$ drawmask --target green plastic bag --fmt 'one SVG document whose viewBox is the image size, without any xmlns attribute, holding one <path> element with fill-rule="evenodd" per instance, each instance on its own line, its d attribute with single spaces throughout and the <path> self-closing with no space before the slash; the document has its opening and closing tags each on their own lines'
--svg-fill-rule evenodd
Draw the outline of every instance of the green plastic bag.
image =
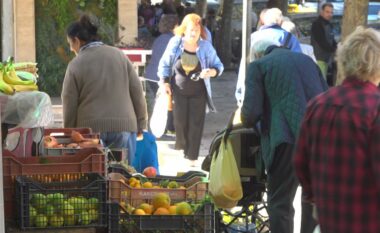
<svg viewBox="0 0 380 233">
<path fill-rule="evenodd" d="M 215 205 L 219 208 L 232 208 L 236 206 L 239 200 L 243 197 L 242 187 L 239 172 L 236 162 L 234 154 L 230 141 L 223 138 L 219 148 L 213 155 L 210 168 L 209 191 Z"/>
</svg>

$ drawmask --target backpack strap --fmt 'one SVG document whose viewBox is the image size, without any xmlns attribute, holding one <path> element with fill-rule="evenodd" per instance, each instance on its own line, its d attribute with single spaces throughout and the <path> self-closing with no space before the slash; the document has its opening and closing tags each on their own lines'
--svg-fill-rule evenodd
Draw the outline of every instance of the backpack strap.
<svg viewBox="0 0 380 233">
<path fill-rule="evenodd" d="M 289 48 L 289 44 L 292 34 L 289 32 L 288 31 L 285 39 L 285 41 L 282 47 L 285 47 L 291 49 Z"/>
</svg>

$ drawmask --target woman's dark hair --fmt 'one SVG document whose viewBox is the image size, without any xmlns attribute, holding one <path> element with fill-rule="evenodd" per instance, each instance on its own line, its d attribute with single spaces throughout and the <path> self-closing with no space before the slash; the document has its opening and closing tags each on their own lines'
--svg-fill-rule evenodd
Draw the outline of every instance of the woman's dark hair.
<svg viewBox="0 0 380 233">
<path fill-rule="evenodd" d="M 67 36 L 71 38 L 72 39 L 76 37 L 85 42 L 85 43 L 89 43 L 91 42 L 100 40 L 100 38 L 98 34 L 97 33 L 98 27 L 94 25 L 91 21 L 89 16 L 87 15 L 82 15 L 79 20 L 72 23 L 71 23 L 67 29 Z"/>
</svg>

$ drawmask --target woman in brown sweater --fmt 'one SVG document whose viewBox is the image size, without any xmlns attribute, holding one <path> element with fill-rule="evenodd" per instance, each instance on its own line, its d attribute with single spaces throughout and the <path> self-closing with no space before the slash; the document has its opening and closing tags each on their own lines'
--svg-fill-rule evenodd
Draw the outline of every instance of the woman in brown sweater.
<svg viewBox="0 0 380 233">
<path fill-rule="evenodd" d="M 62 93 L 63 113 L 64 127 L 88 127 L 92 128 L 94 132 L 99 132 L 104 145 L 114 148 L 127 148 L 132 162 L 134 156 L 136 140 L 136 133 L 146 129 L 147 123 L 147 115 L 146 104 L 141 83 L 131 63 L 119 49 L 106 45 L 101 42 L 97 33 L 97 27 L 92 24 L 88 16 L 84 15 L 77 21 L 72 23 L 67 30 L 67 39 L 71 49 L 77 56 L 69 63 L 64 80 Z"/>
</svg>

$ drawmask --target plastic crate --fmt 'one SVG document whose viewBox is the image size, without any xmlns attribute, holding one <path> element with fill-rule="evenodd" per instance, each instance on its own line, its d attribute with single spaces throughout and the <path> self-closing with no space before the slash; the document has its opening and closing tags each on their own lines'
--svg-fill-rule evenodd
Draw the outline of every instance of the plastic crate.
<svg viewBox="0 0 380 233">
<path fill-rule="evenodd" d="M 100 135 L 97 133 L 92 133 L 92 130 L 89 128 L 50 128 L 44 130 L 44 136 L 54 136 L 59 144 L 63 144 L 63 147 L 57 148 L 46 148 L 42 142 L 40 145 L 40 154 L 54 156 L 52 155 L 58 156 L 66 154 L 74 154 L 78 152 L 80 150 L 84 148 L 95 147 L 102 149 L 102 147 L 99 140 L 99 144 L 95 146 L 96 145 L 93 145 L 85 147 L 78 146 L 77 148 L 70 148 L 64 147 L 66 143 L 67 144 L 72 143 L 71 135 L 72 131 L 76 131 L 80 133 L 85 138 L 95 139 L 99 139 Z"/>
<path fill-rule="evenodd" d="M 89 138 L 99 140 L 99 143 L 95 145 L 95 144 L 90 145 L 85 147 L 78 145 L 78 147 L 74 148 L 68 148 L 64 146 L 73 142 L 70 136 L 55 136 L 56 139 L 58 143 L 63 145 L 63 147 L 53 148 L 48 148 L 41 144 L 41 148 L 40 150 L 42 155 L 59 156 L 66 154 L 74 154 L 81 150 L 85 148 L 96 148 L 103 149 L 102 145 L 100 144 L 99 135 L 100 134 L 83 134 L 84 138 Z"/>
<path fill-rule="evenodd" d="M 128 180 L 122 175 L 118 173 L 108 173 L 109 191 L 109 197 L 112 202 L 116 202 L 120 203 L 122 202 L 127 203 L 135 207 L 142 203 L 150 203 L 153 197 L 154 196 L 159 193 L 167 193 L 172 201 L 176 202 L 185 201 L 195 202 L 199 202 L 205 198 L 208 191 L 208 183 L 203 181 L 203 177 L 195 177 L 186 182 L 182 183 L 177 183 L 181 186 L 184 186 L 185 188 L 136 188 L 132 187 L 128 184 Z"/>
<path fill-rule="evenodd" d="M 204 173 L 200 171 L 189 171 L 184 174 L 180 176 L 170 176 L 158 175 L 154 178 L 150 178 L 148 179 L 154 182 L 158 182 L 162 180 L 173 180 L 179 182 L 185 182 L 195 177 L 206 177 L 208 176 Z M 125 167 L 119 164 L 111 164 L 108 168 L 108 173 L 117 173 L 122 174 L 125 178 L 138 177 L 142 177 L 142 175 L 140 174 L 133 175 L 128 172 Z"/>
<path fill-rule="evenodd" d="M 94 148 L 87 148 L 77 152 L 75 155 L 54 156 L 38 157 L 34 157 L 18 158 L 11 152 L 7 150 L 3 150 L 3 173 L 4 193 L 5 215 L 6 219 L 14 219 L 15 212 L 14 203 L 14 193 L 15 188 L 14 183 L 16 176 L 22 175 L 34 177 L 43 177 L 51 175 L 55 175 L 51 181 L 64 179 L 67 175 L 90 173 L 98 173 L 104 176 L 105 172 L 105 155 L 101 150 Z"/>
<path fill-rule="evenodd" d="M 108 225 L 109 233 L 118 233 L 131 232 L 135 233 L 146 232 L 156 232 L 158 231 L 162 233 L 167 232 L 185 232 L 208 233 L 215 232 L 215 217 L 214 206 L 208 203 L 199 208 L 194 214 L 190 215 L 131 215 L 127 213 L 121 213 L 117 203 L 111 203 L 109 209 L 109 223 Z"/>
<path fill-rule="evenodd" d="M 107 224 L 107 199 L 106 180 L 98 174 L 92 173 L 69 178 L 60 182 L 48 182 L 24 176 L 18 176 L 16 179 L 16 199 L 18 214 L 18 222 L 21 229 L 81 227 L 105 227 Z"/>
<path fill-rule="evenodd" d="M 91 128 L 45 128 L 44 131 L 44 135 L 52 135 L 56 134 L 64 136 L 71 136 L 71 132 L 74 130 L 82 134 L 91 134 L 93 133 Z"/>
</svg>

